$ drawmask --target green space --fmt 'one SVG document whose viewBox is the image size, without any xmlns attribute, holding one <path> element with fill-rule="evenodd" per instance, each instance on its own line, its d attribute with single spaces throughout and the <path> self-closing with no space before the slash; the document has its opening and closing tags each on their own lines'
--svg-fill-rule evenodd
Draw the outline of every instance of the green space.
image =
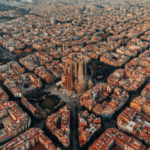
<svg viewBox="0 0 150 150">
<path fill-rule="evenodd" d="M 50 110 L 51 115 L 52 113 L 56 113 L 60 108 L 66 105 L 66 102 L 60 100 L 62 99 L 57 95 L 53 94 L 52 94 L 49 92 L 42 91 L 38 91 L 38 94 L 35 94 L 31 96 L 32 95 L 28 95 L 26 98 L 30 101 L 32 101 L 32 104 L 33 102 L 36 107 L 36 103 L 38 103 L 40 107 L 44 110 L 46 109 Z"/>
<path fill-rule="evenodd" d="M 50 98 L 46 98 L 42 103 L 41 105 L 44 107 L 50 107 L 54 105 L 54 103 L 52 99 Z"/>
<path fill-rule="evenodd" d="M 105 64 L 102 62 L 94 61 L 96 62 L 92 62 L 91 65 L 91 67 L 93 71 L 93 78 L 98 78 L 96 77 L 100 75 L 103 76 L 105 78 L 106 78 L 112 73 L 113 73 L 116 68 L 112 66 Z"/>
<path fill-rule="evenodd" d="M 97 78 L 96 77 L 98 71 L 97 68 L 97 64 L 96 63 L 92 63 L 91 68 L 92 66 L 93 73 L 93 77 Z"/>
<path fill-rule="evenodd" d="M 96 63 L 92 63 L 91 67 L 93 68 L 91 69 L 97 69 L 97 64 Z"/>
<path fill-rule="evenodd" d="M 52 95 L 54 94 L 50 95 L 45 95 L 45 98 L 43 98 L 43 97 L 38 99 L 38 101 L 40 105 L 43 109 L 47 109 L 45 108 L 51 109 L 57 105 L 59 104 L 60 100 L 60 98 L 56 95 Z"/>
</svg>

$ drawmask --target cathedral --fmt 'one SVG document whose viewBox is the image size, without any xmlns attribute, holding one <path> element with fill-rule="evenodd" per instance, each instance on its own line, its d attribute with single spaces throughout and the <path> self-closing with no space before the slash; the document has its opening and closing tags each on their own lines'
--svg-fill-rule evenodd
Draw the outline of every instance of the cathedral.
<svg viewBox="0 0 150 150">
<path fill-rule="evenodd" d="M 65 70 L 64 68 L 64 74 L 62 74 L 62 78 L 61 78 L 63 82 L 62 87 L 71 91 L 75 91 L 79 94 L 83 93 L 86 90 L 87 86 L 86 80 L 87 70 L 87 66 L 86 62 L 85 62 L 82 60 L 74 61 L 68 62 L 66 58 Z"/>
</svg>

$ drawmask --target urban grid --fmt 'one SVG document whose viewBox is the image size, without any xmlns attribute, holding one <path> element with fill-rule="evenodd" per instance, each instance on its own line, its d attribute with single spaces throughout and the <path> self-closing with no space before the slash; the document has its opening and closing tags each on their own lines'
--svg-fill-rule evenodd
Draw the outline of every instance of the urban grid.
<svg viewBox="0 0 150 150">
<path fill-rule="evenodd" d="M 150 150 L 150 0 L 56 0 L 0 0 L 0 150 Z"/>
</svg>

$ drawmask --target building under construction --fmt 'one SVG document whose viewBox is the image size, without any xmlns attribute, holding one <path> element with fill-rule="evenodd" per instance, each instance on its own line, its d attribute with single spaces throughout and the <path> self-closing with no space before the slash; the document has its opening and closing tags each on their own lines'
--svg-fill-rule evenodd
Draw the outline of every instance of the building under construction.
<svg viewBox="0 0 150 150">
<path fill-rule="evenodd" d="M 81 60 L 76 61 L 76 62 L 72 60 L 73 61 L 68 62 L 67 58 L 66 60 L 65 68 L 64 73 L 63 75 L 62 73 L 62 80 L 63 82 L 62 87 L 71 91 L 77 91 L 79 95 L 80 94 L 86 90 L 87 86 L 86 78 L 87 72 L 87 65 L 85 61 Z"/>
</svg>

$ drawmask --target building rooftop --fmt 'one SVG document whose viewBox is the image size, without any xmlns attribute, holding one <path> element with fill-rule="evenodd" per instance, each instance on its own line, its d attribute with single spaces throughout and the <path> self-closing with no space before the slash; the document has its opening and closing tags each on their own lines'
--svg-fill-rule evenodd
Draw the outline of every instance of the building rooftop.
<svg viewBox="0 0 150 150">
<path fill-rule="evenodd" d="M 57 147 L 57 149 L 55 146 L 52 142 L 44 133 L 40 128 L 30 128 L 30 129 L 26 131 L 12 140 L 8 142 L 4 145 L 3 144 L 2 148 L 9 149 L 23 148 L 28 147 L 28 149 L 32 147 L 34 147 L 35 144 L 39 142 L 40 143 L 43 145 L 44 145 L 44 146 L 47 150 L 52 148 L 52 147 L 56 149 L 56 150 L 61 150 L 61 149 Z"/>
<path fill-rule="evenodd" d="M 62 144 L 66 147 L 68 147 L 70 143 L 70 105 L 68 104 L 66 105 L 62 108 L 60 108 L 58 112 L 49 116 L 48 118 L 47 116 L 46 124 L 46 128 L 50 130 L 52 134 L 54 134 Z M 60 128 L 59 129 L 57 125 L 59 121 L 60 120 L 61 120 L 60 124 Z"/>
<path fill-rule="evenodd" d="M 2 143 L 7 141 L 13 138 L 18 135 L 22 132 L 28 129 L 31 123 L 31 120 L 27 113 L 24 112 L 18 105 L 18 104 L 12 101 L 7 101 L 0 105 L 0 111 L 2 122 L 4 126 L 4 128 L 0 130 L 2 131 L 0 137 L 0 142 L 2 142 Z"/>
<path fill-rule="evenodd" d="M 33 74 L 29 73 L 24 73 L 26 74 L 16 75 L 11 78 L 5 80 L 4 83 L 4 84 L 10 91 L 14 96 L 15 97 L 21 97 L 33 91 L 34 90 L 41 88 L 42 84 L 42 81 L 37 77 Z"/>
<path fill-rule="evenodd" d="M 101 150 L 113 147 L 115 145 L 117 145 L 119 147 L 128 149 L 129 148 L 140 150 L 142 149 L 145 150 L 146 148 L 146 146 L 141 143 L 143 142 L 139 142 L 141 141 L 135 139 L 135 138 L 127 136 L 127 135 L 115 128 L 109 128 L 111 129 L 107 129 L 93 144 L 87 149 L 90 150 Z"/>
</svg>

